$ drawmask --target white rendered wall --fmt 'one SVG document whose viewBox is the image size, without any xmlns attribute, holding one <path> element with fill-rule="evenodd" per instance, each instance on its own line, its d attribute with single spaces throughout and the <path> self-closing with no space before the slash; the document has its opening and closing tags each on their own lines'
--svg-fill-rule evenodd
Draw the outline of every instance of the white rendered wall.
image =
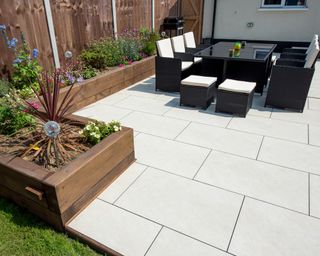
<svg viewBox="0 0 320 256">
<path fill-rule="evenodd" d="M 283 41 L 310 41 L 314 33 L 320 34 L 320 0 L 307 0 L 308 10 L 283 10 L 263 11 L 259 10 L 261 6 L 261 0 L 218 0 L 217 7 L 215 30 L 214 38 L 221 39 L 245 39 L 260 40 Z M 255 25 L 251 28 L 246 27 L 248 22 L 253 22 Z M 208 12 L 205 10 L 205 15 L 209 16 Z M 208 17 L 204 17 L 204 21 L 208 19 Z"/>
<path fill-rule="evenodd" d="M 216 0 L 205 0 L 204 2 L 203 23 L 202 34 L 202 38 L 211 38 L 212 36 L 212 29 L 213 17 L 214 1 Z"/>
</svg>

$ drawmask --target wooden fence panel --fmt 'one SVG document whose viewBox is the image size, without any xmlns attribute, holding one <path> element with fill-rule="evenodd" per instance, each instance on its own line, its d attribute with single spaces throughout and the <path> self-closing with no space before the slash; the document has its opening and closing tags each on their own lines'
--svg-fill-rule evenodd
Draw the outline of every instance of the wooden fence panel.
<svg viewBox="0 0 320 256">
<path fill-rule="evenodd" d="M 51 0 L 51 5 L 54 24 L 60 60 L 63 64 L 65 60 L 64 53 L 68 50 L 72 52 L 74 56 L 78 55 L 84 47 L 94 40 L 113 35 L 111 0 Z"/>
<path fill-rule="evenodd" d="M 161 30 L 161 26 L 163 23 L 164 18 L 165 18 L 168 16 L 178 16 L 179 14 L 179 0 L 155 0 L 155 30 L 157 31 Z"/>
<path fill-rule="evenodd" d="M 43 2 L 42 0 L 0 0 L 0 24 L 3 24 L 7 26 L 7 30 L 9 37 L 16 37 L 21 44 L 20 37 L 22 31 L 31 49 L 38 48 L 39 52 L 39 60 L 45 69 L 49 69 L 53 67 L 53 59 L 45 12 Z M 8 49 L 1 35 L 0 42 L 0 69 L 3 71 L 6 67 L 10 67 L 12 63 L 14 54 L 13 54 L 12 50 Z"/>
<path fill-rule="evenodd" d="M 127 30 L 131 30 L 135 29 L 139 30 L 142 26 L 151 29 L 152 23 L 152 12 L 151 14 L 152 0 L 116 0 L 117 18 L 117 23 L 118 33 L 120 34 Z"/>
</svg>

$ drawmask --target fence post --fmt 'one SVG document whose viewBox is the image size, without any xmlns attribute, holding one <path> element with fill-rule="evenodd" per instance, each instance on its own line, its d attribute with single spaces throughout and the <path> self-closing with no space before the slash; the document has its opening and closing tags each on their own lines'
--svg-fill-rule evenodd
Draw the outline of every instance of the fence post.
<svg viewBox="0 0 320 256">
<path fill-rule="evenodd" d="M 56 39 L 54 26 L 51 9 L 50 0 L 43 0 L 44 2 L 45 12 L 47 20 L 49 35 L 51 43 L 52 50 L 53 54 L 54 62 L 56 68 L 60 68 L 60 63 L 59 56 Z"/>
<path fill-rule="evenodd" d="M 118 37 L 117 23 L 116 4 L 116 0 L 112 0 L 112 11 L 113 23 L 113 27 L 115 39 L 119 38 Z"/>
<path fill-rule="evenodd" d="M 151 12 L 152 18 L 152 29 L 153 33 L 155 30 L 155 0 L 151 0 L 151 5 L 152 5 L 151 9 L 152 8 Z"/>
</svg>

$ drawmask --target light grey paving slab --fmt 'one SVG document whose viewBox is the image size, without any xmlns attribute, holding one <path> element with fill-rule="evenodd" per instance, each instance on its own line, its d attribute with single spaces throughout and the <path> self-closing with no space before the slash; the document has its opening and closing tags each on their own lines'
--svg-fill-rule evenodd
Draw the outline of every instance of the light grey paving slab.
<svg viewBox="0 0 320 256">
<path fill-rule="evenodd" d="M 194 176 L 207 156 L 210 150 L 195 146 L 189 145 L 182 143 L 149 135 L 141 133 L 135 137 L 135 150 L 137 161 L 142 164 L 143 164 L 157 168 L 180 175 L 190 178 Z"/>
<path fill-rule="evenodd" d="M 309 102 L 309 109 L 313 110 L 320 111 L 320 98 L 308 98 Z"/>
<path fill-rule="evenodd" d="M 296 112 L 292 112 L 286 111 L 285 110 L 273 109 L 273 111 L 271 117 L 272 118 L 277 119 L 294 122 L 311 124 L 318 125 L 320 125 L 320 116 L 319 111 L 304 109 L 303 113 Z"/>
<path fill-rule="evenodd" d="M 161 101 L 153 99 L 146 98 L 134 96 L 131 96 L 119 102 L 114 105 L 115 106 L 123 108 L 128 109 L 155 114 L 161 115 L 170 110 L 173 104 L 166 104 Z"/>
<path fill-rule="evenodd" d="M 264 107 L 265 102 L 266 98 L 266 95 L 263 95 L 263 96 L 255 94 L 253 100 L 252 106 L 249 111 L 248 114 L 249 117 L 251 115 L 264 117 L 266 118 L 270 118 L 271 114 L 272 108 Z"/>
<path fill-rule="evenodd" d="M 239 256 L 257 255 L 262 256 L 308 256 L 319 255 L 320 247 L 319 239 L 320 235 L 320 223 L 319 219 L 312 218 L 308 216 L 288 210 L 251 199 L 246 198 L 231 242 L 229 252 Z"/>
<path fill-rule="evenodd" d="M 304 143 L 308 143 L 308 124 L 302 124 L 273 119 L 254 116 L 247 116 L 246 118 L 242 118 L 236 117 L 233 118 L 228 126 L 228 128 L 257 134 L 272 137 L 280 138 L 293 141 Z"/>
<path fill-rule="evenodd" d="M 201 146 L 219 150 L 231 153 L 242 156 L 253 158 L 255 159 L 258 153 L 260 145 L 262 140 L 262 136 L 232 130 L 200 124 L 192 123 L 177 137 L 177 140 Z"/>
<path fill-rule="evenodd" d="M 308 214 L 309 209 L 308 204 L 308 174 L 302 172 L 296 171 L 257 161 L 220 152 L 213 151 L 206 160 L 195 178 L 197 180 L 219 187 L 278 205 Z"/>
<path fill-rule="evenodd" d="M 127 94 L 118 92 L 100 100 L 93 104 L 111 105 L 112 105 L 130 96 Z"/>
<path fill-rule="evenodd" d="M 133 112 L 120 121 L 121 123 L 126 126 L 133 128 L 134 130 L 166 138 L 170 139 L 174 139 L 189 123 L 189 121 L 179 120 L 162 116 L 151 114 L 139 112 Z"/>
<path fill-rule="evenodd" d="M 309 125 L 309 144 L 313 145 L 320 146 L 320 126 L 313 125 Z"/>
<path fill-rule="evenodd" d="M 198 183 L 188 179 L 150 168 L 148 168 L 140 177 L 122 196 L 115 204 L 132 212 L 133 212 L 197 239 L 224 250 L 227 248 L 243 198 L 242 196 L 206 185 Z"/>
<path fill-rule="evenodd" d="M 195 108 L 183 107 L 178 106 L 173 108 L 164 115 L 166 116 L 181 119 L 200 123 L 217 126 L 222 127 L 226 127 L 227 125 L 230 121 L 232 117 L 231 115 L 216 113 L 214 111 L 214 105 L 211 105 L 206 111 L 204 110 L 199 109 Z"/>
<path fill-rule="evenodd" d="M 316 87 L 311 87 L 309 90 L 308 96 L 311 97 L 320 99 L 320 88 Z"/>
<path fill-rule="evenodd" d="M 225 252 L 193 239 L 180 233 L 174 231 L 166 228 L 163 228 L 150 249 L 146 255 L 149 256 L 193 256 L 197 255 L 202 256 L 227 256 L 231 255 Z"/>
<path fill-rule="evenodd" d="M 82 116 L 84 117 L 88 117 L 102 121 L 109 122 L 113 120 L 119 120 L 133 111 L 130 110 L 112 106 L 107 106 L 100 104 L 95 104 L 97 105 L 91 107 L 87 107 L 81 110 L 74 113 L 76 115 Z"/>
<path fill-rule="evenodd" d="M 134 163 L 119 177 L 103 192 L 99 195 L 99 198 L 110 203 L 114 203 L 117 198 L 138 178 L 147 167 L 143 165 L 136 163 Z"/>
<path fill-rule="evenodd" d="M 140 256 L 144 255 L 161 228 L 161 226 L 145 219 L 111 205 L 98 199 L 96 199 L 83 211 L 73 220 L 67 225 L 70 227 L 104 245 L 126 256 Z"/>
<path fill-rule="evenodd" d="M 144 80 L 132 85 L 131 86 L 120 91 L 121 93 L 126 94 L 132 96 L 140 97 L 145 98 L 152 98 L 150 99 L 157 97 L 157 93 L 155 89 L 154 79 L 150 78 L 148 78 Z"/>
<path fill-rule="evenodd" d="M 266 137 L 263 142 L 258 158 L 260 160 L 271 163 L 308 172 L 312 172 L 316 174 L 320 174 L 320 149 L 319 147 L 287 141 L 271 138 Z"/>
<path fill-rule="evenodd" d="M 320 218 L 320 176 L 314 175 L 310 175 L 310 214 L 313 216 Z"/>
</svg>

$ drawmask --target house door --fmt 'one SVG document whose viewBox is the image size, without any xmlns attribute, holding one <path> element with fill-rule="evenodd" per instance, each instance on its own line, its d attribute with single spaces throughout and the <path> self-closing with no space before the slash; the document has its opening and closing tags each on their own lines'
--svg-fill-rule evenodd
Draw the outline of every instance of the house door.
<svg viewBox="0 0 320 256">
<path fill-rule="evenodd" d="M 184 28 L 184 32 L 186 32 L 193 31 L 195 36 L 196 42 L 200 43 L 201 36 L 202 32 L 202 27 L 203 7 L 203 0 L 185 0 L 181 1 L 181 17 L 182 15 L 185 21 Z"/>
</svg>

